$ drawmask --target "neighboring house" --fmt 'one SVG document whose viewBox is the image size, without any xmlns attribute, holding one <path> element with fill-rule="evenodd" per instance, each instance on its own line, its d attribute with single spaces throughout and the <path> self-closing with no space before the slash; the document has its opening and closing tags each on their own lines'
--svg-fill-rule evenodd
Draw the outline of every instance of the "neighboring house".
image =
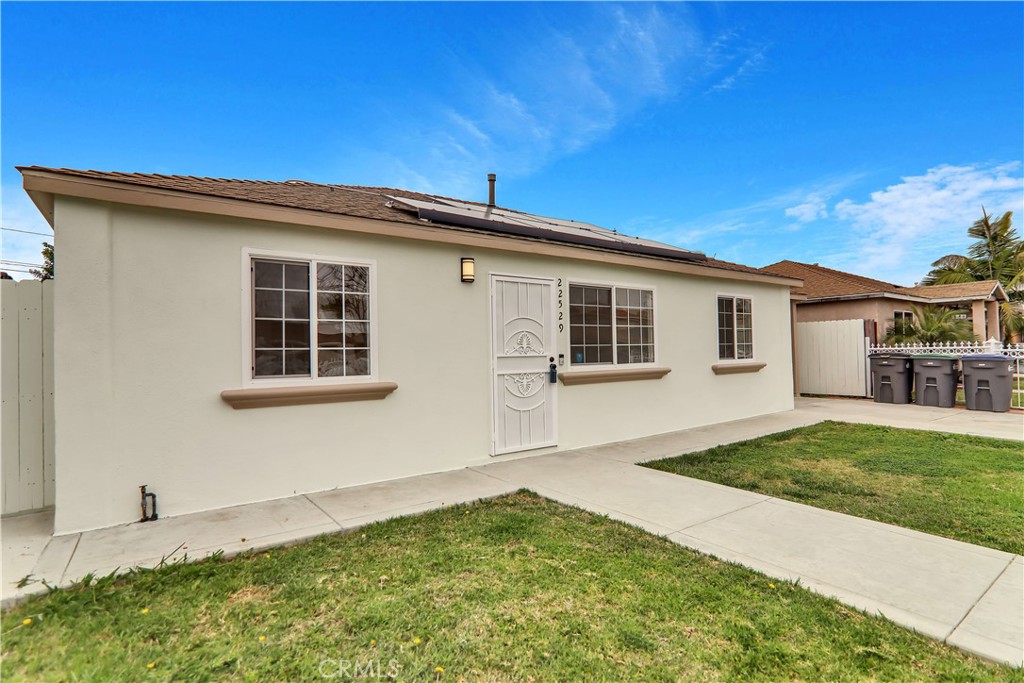
<svg viewBox="0 0 1024 683">
<path fill-rule="evenodd" d="M 140 484 L 157 494 L 161 517 L 483 464 L 495 457 L 518 457 L 611 442 L 792 409 L 790 290 L 796 280 L 578 222 L 540 217 L 493 206 L 482 204 L 393 189 L 291 182 L 270 182 L 22 167 L 25 189 L 53 228 L 61 257 L 55 292 L 56 533 L 128 523 L 140 517 Z"/>
<path fill-rule="evenodd" d="M 811 264 L 784 260 L 761 269 L 778 275 L 803 280 L 803 286 L 794 288 L 797 322 L 864 319 L 867 323 L 865 333 L 875 343 L 882 341 L 895 320 L 912 317 L 911 305 L 918 306 L 936 304 L 956 309 L 972 322 L 974 334 L 981 340 L 1002 338 L 999 314 L 999 302 L 1007 300 L 1007 295 L 1000 283 L 994 280 L 947 285 L 905 287 Z"/>
</svg>

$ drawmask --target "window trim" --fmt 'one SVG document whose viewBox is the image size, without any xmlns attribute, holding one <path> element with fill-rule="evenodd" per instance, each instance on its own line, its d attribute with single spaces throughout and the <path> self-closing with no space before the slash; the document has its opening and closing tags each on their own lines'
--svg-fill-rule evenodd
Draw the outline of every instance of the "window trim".
<svg viewBox="0 0 1024 683">
<path fill-rule="evenodd" d="M 897 319 L 897 315 L 905 319 L 909 318 L 912 323 L 913 319 L 913 311 L 909 310 L 897 309 L 893 309 L 893 323 L 895 323 Z"/>
<path fill-rule="evenodd" d="M 376 383 L 381 375 L 379 348 L 379 329 L 377 315 L 379 298 L 377 288 L 377 263 L 375 259 L 335 255 L 328 255 L 260 248 L 244 247 L 241 253 L 241 386 L 249 388 L 266 387 L 312 387 L 330 385 Z M 253 259 L 317 262 L 362 266 L 369 267 L 368 285 L 369 289 L 370 374 L 350 377 L 324 377 L 320 378 L 292 376 L 254 377 L 252 370 L 254 359 L 253 339 L 254 333 L 253 302 L 254 292 L 251 270 Z M 316 290 L 310 292 L 311 353 L 315 353 L 316 345 L 312 344 L 317 322 L 313 312 L 316 304 Z M 311 268 L 311 282 L 315 275 L 315 268 Z M 316 362 L 313 356 L 311 364 Z"/>
<path fill-rule="evenodd" d="M 755 299 L 754 295 L 728 292 L 716 292 L 714 300 L 713 316 L 716 335 L 714 349 L 714 356 L 717 360 L 715 365 L 749 364 L 754 365 L 758 364 L 757 346 L 754 342 Z M 734 331 L 733 346 L 734 358 L 722 358 L 719 351 L 720 341 L 719 335 L 720 331 L 718 321 L 718 302 L 720 298 L 744 299 L 750 302 L 751 332 L 751 342 L 752 352 L 749 358 L 736 358 L 736 351 L 737 343 L 735 321 L 735 303 L 733 307 L 733 317 Z M 730 374 L 723 371 L 715 374 Z"/>
<path fill-rule="evenodd" d="M 566 348 L 569 361 L 568 366 L 573 373 L 580 372 L 605 371 L 635 368 L 640 369 L 659 367 L 659 350 L 660 346 L 658 300 L 657 286 L 647 284 L 635 284 L 620 282 L 570 279 L 566 277 L 566 312 L 568 320 L 566 327 Z M 571 349 L 572 345 L 571 320 L 571 298 L 570 291 L 572 286 L 593 287 L 607 287 L 612 289 L 612 363 L 577 363 L 573 361 Z M 615 312 L 615 292 L 616 288 L 646 290 L 652 292 L 652 310 L 654 315 L 653 334 L 654 356 L 652 362 L 642 363 L 617 363 L 617 327 Z"/>
</svg>

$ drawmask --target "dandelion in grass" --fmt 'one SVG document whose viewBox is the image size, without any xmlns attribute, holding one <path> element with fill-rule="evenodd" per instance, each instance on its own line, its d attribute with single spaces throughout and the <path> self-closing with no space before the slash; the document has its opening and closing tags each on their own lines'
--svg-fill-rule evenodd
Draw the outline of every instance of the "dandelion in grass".
<svg viewBox="0 0 1024 683">
<path fill-rule="evenodd" d="M 146 665 L 146 666 L 148 670 L 151 670 L 155 668 L 156 664 L 155 662 L 151 662 Z"/>
<path fill-rule="evenodd" d="M 33 619 L 31 618 L 26 618 L 22 620 L 22 625 L 25 626 L 29 625 L 33 623 Z"/>
<path fill-rule="evenodd" d="M 149 613 L 150 611 L 151 610 L 147 607 L 148 608 L 143 608 L 140 610 L 141 614 L 145 615 Z"/>
<path fill-rule="evenodd" d="M 441 666 L 436 666 L 434 670 L 435 672 L 440 673 L 444 671 L 444 668 Z"/>
<path fill-rule="evenodd" d="M 417 636 L 412 639 L 412 641 L 413 645 L 417 645 L 422 643 L 422 639 L 421 638 Z"/>
<path fill-rule="evenodd" d="M 262 635 L 257 639 L 261 642 L 263 642 L 266 640 L 266 636 Z"/>
</svg>

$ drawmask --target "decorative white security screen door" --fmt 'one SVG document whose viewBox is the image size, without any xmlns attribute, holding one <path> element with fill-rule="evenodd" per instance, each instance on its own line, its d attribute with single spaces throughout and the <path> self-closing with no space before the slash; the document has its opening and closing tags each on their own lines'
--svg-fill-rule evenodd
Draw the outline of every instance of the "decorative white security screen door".
<svg viewBox="0 0 1024 683">
<path fill-rule="evenodd" d="M 493 423 L 494 455 L 556 445 L 555 409 L 557 384 L 549 381 L 550 368 L 555 361 L 554 289 L 552 280 L 500 276 L 491 276 L 492 317 L 493 391 Z"/>
</svg>

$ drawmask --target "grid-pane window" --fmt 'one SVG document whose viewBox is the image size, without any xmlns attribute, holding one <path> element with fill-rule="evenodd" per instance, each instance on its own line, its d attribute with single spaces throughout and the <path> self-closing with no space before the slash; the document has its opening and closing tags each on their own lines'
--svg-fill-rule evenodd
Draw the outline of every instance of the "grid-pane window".
<svg viewBox="0 0 1024 683">
<path fill-rule="evenodd" d="M 719 296 L 717 305 L 718 339 L 719 359 L 753 359 L 752 310 L 751 300 L 746 298 Z"/>
<path fill-rule="evenodd" d="M 653 294 L 650 290 L 615 288 L 616 304 L 616 354 L 618 363 L 647 363 L 654 362 Z"/>
<path fill-rule="evenodd" d="M 253 370 L 255 376 L 308 376 L 310 372 L 309 295 L 309 267 L 307 263 L 255 260 L 253 264 L 254 357 Z"/>
<path fill-rule="evenodd" d="M 321 377 L 356 376 L 369 374 L 369 271 L 368 267 L 322 263 L 317 265 L 317 374 Z"/>
<path fill-rule="evenodd" d="M 570 351 L 572 364 L 622 364 L 654 362 L 654 320 L 653 291 L 647 290 L 604 286 L 570 285 Z"/>
<path fill-rule="evenodd" d="M 730 359 L 735 358 L 735 333 L 734 310 L 734 299 L 723 297 L 718 297 L 718 333 L 719 359 Z"/>
<path fill-rule="evenodd" d="M 736 357 L 739 359 L 749 359 L 753 358 L 752 320 L 751 301 L 749 299 L 735 298 L 736 316 Z"/>
<path fill-rule="evenodd" d="M 608 287 L 570 285 L 570 349 L 574 364 L 613 363 L 613 351 L 612 338 L 613 330 L 611 297 L 612 289 Z"/>
<path fill-rule="evenodd" d="M 315 378 L 361 376 L 370 375 L 370 299 L 368 266 L 310 261 L 286 261 L 259 258 L 252 261 L 253 292 L 253 377 L 306 377 Z"/>
</svg>

